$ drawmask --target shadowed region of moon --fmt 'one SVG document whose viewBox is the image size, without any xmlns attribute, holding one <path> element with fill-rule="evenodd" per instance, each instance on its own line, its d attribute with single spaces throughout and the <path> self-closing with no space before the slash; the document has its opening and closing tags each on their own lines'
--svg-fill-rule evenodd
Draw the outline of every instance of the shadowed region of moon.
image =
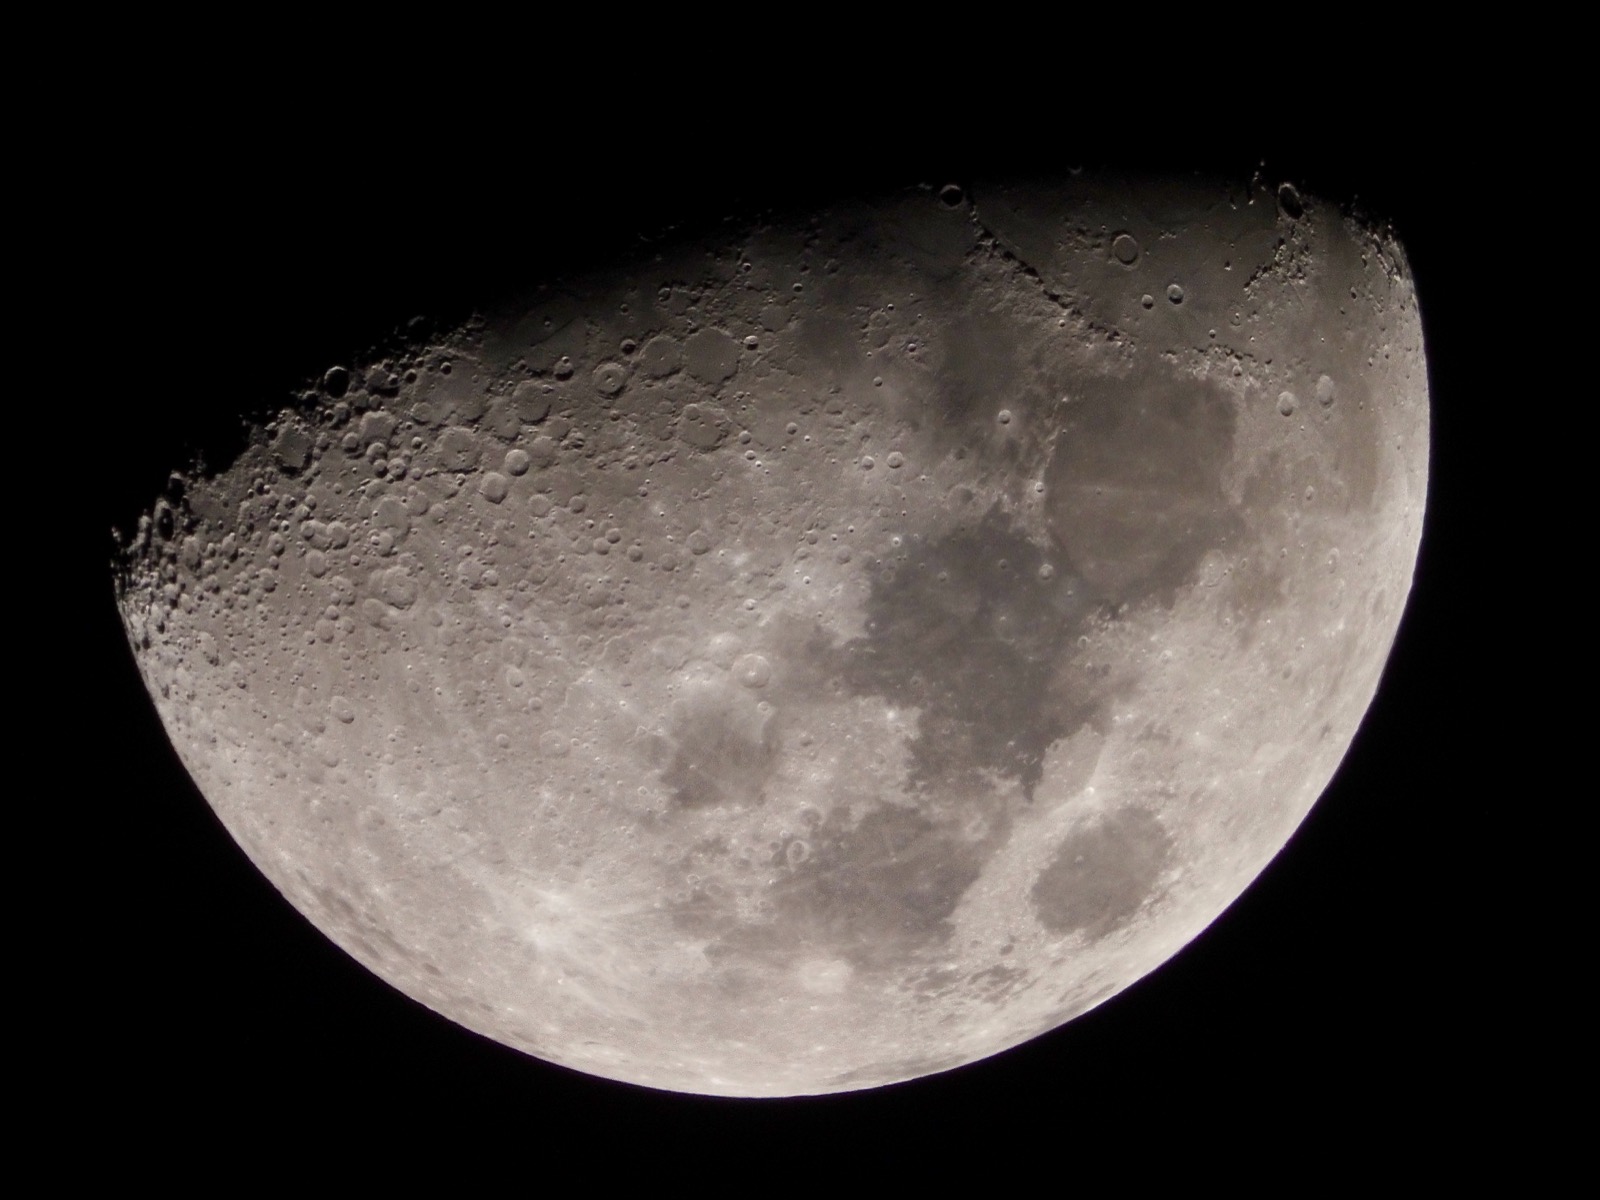
<svg viewBox="0 0 1600 1200">
<path fill-rule="evenodd" d="M 119 607 L 143 677 L 177 751 L 230 832 L 277 889 L 356 959 L 424 1004 L 511 1047 L 605 1077 L 695 1093 L 781 1095 L 872 1087 L 990 1056 L 1094 1007 L 1167 959 L 1223 911 L 1284 844 L 1336 768 L 1376 687 L 1410 584 L 1427 481 L 1427 389 L 1415 295 L 1395 242 L 1299 191 L 1077 177 L 1053 185 L 984 183 L 927 187 L 655 244 L 630 264 L 544 282 L 446 329 L 414 324 L 355 362 L 308 364 L 307 382 L 233 461 L 182 476 L 123 545 Z"/>
</svg>

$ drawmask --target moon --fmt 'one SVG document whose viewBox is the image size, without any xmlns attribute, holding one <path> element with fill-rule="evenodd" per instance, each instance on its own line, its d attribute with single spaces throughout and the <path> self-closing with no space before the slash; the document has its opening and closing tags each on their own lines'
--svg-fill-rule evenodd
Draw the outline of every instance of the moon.
<svg viewBox="0 0 1600 1200">
<path fill-rule="evenodd" d="M 567 276 L 450 326 L 409 330 L 360 359 L 326 366 L 228 462 L 187 474 L 131 539 L 120 571 L 121 612 L 142 673 L 176 750 L 233 837 L 280 891 L 349 954 L 410 996 L 505 1045 L 592 1074 L 674 1091 L 749 1096 L 853 1091 L 940 1072 L 1022 1043 L 1102 1003 L 1174 955 L 1241 893 L 1283 846 L 1334 772 L 1371 700 L 1410 588 L 1427 486 L 1428 401 L 1420 322 L 1403 252 L 1392 238 L 1295 189 L 1075 177 L 1044 186 L 1005 181 L 914 188 L 653 245 L 631 262 Z"/>
</svg>

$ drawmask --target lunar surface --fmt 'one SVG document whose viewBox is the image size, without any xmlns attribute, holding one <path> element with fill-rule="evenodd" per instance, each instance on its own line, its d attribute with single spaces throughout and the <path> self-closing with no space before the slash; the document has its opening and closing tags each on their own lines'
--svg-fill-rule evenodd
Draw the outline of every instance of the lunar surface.
<svg viewBox="0 0 1600 1200">
<path fill-rule="evenodd" d="M 547 281 L 450 329 L 400 334 L 359 361 L 324 365 L 234 461 L 186 472 L 128 540 L 117 571 L 120 610 L 143 677 L 177 752 L 232 835 L 276 888 L 334 941 L 386 981 L 459 1023 L 540 1058 L 613 1079 L 691 1093 L 766 1096 L 853 1091 L 946 1070 L 1021 1043 L 1103 1002 L 1176 953 L 1238 896 L 1282 847 L 1334 773 L 1373 695 L 1410 589 L 1427 485 L 1428 397 L 1420 324 L 1404 257 L 1392 238 L 1291 187 L 1072 180 L 931 186 L 649 246 L 631 263 Z"/>
</svg>

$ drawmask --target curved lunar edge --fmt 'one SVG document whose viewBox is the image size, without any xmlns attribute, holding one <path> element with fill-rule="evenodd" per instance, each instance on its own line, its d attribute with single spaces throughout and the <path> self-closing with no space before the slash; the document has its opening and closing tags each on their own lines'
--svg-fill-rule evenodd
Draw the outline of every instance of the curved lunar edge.
<svg viewBox="0 0 1600 1200">
<path fill-rule="evenodd" d="M 142 523 L 118 566 L 119 607 L 145 681 L 180 757 L 230 832 L 275 886 L 334 941 L 389 983 L 455 1021 L 535 1056 L 608 1078 L 690 1093 L 775 1096 L 865 1089 L 971 1063 L 1065 1023 L 1156 968 L 1218 916 L 1281 848 L 1333 774 L 1372 698 L 1410 587 L 1426 491 L 1428 402 L 1420 323 L 1402 253 L 1390 237 L 1294 190 L 1073 179 L 1057 184 L 924 189 L 650 248 L 631 266 L 545 284 L 520 301 L 326 374 L 221 470 L 194 473 Z"/>
</svg>

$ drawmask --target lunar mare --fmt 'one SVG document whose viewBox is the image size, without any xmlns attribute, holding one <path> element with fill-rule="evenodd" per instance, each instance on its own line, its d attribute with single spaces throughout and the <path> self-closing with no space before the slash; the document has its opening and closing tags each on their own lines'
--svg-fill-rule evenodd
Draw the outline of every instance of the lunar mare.
<svg viewBox="0 0 1600 1200">
<path fill-rule="evenodd" d="M 1295 190 L 1087 179 L 923 189 L 654 246 L 631 265 L 562 279 L 459 324 L 323 372 L 228 464 L 190 473 L 142 524 L 119 565 L 119 606 L 142 673 L 177 752 L 230 832 L 272 883 L 334 941 L 384 979 L 459 1023 L 540 1058 L 653 1088 L 726 1095 L 818 1094 L 876 1086 L 970 1063 L 1055 1027 L 1110 997 L 1173 955 L 1237 897 L 1286 841 L 1332 776 L 1373 694 L 1410 587 L 1426 490 L 1428 397 L 1417 302 L 1394 240 Z"/>
</svg>

